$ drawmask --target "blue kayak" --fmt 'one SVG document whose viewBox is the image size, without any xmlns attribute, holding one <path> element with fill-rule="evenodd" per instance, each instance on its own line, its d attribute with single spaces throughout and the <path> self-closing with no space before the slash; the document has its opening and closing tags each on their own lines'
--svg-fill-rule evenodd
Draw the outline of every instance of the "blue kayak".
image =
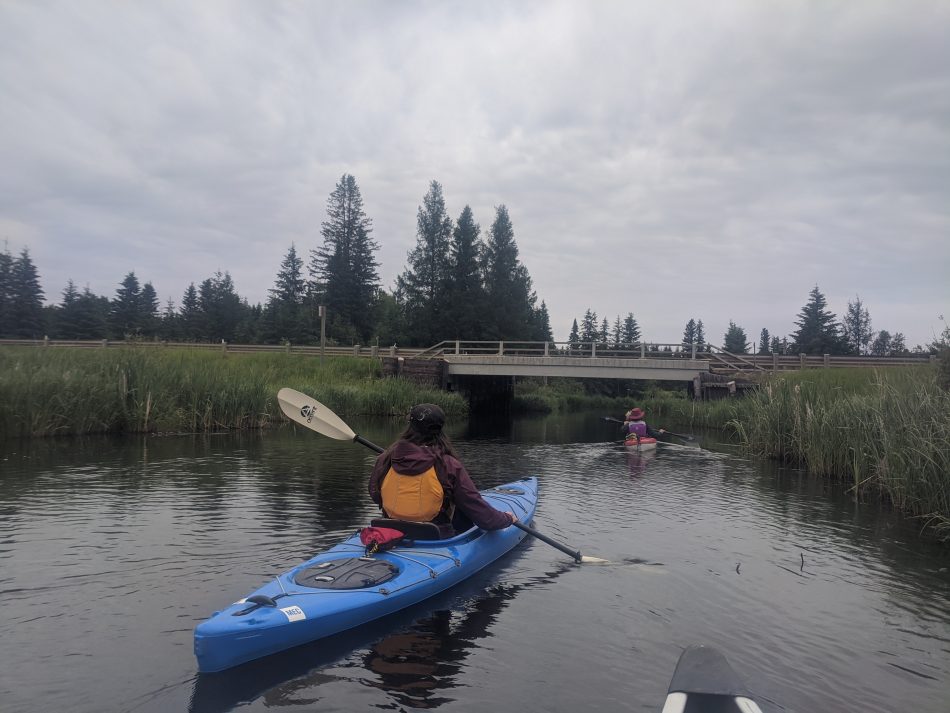
<svg viewBox="0 0 950 713">
<path fill-rule="evenodd" d="M 278 576 L 243 599 L 214 614 L 195 628 L 194 648 L 200 672 L 217 672 L 349 629 L 413 605 L 455 585 L 498 559 L 526 537 L 526 532 L 514 527 L 489 532 L 473 527 L 449 539 L 413 541 L 369 556 L 357 533 L 331 549 Z M 515 512 L 521 523 L 530 523 L 535 512 L 538 490 L 537 478 L 531 477 L 483 491 L 482 496 L 497 509 Z"/>
<path fill-rule="evenodd" d="M 722 653 L 713 647 L 703 646 L 692 646 L 684 650 L 678 662 L 668 689 L 668 695 L 661 713 L 761 713 L 760 708 Z"/>
</svg>

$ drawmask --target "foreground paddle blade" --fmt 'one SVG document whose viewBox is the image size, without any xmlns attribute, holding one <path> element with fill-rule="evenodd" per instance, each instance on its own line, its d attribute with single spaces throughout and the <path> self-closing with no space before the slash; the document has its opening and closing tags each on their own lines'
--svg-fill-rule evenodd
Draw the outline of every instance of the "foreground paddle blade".
<svg viewBox="0 0 950 713">
<path fill-rule="evenodd" d="M 355 432 L 332 411 L 315 399 L 290 388 L 282 388 L 278 393 L 278 402 L 283 413 L 292 420 L 308 428 L 333 439 L 351 441 L 356 438 Z"/>
</svg>

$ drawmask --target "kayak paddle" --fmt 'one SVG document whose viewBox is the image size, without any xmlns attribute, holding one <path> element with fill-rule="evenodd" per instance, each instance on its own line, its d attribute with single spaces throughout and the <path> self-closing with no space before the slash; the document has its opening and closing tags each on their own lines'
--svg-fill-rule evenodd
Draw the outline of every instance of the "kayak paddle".
<svg viewBox="0 0 950 713">
<path fill-rule="evenodd" d="M 283 413 L 293 421 L 309 429 L 334 439 L 357 442 L 380 454 L 385 449 L 357 434 L 331 410 L 311 397 L 289 388 L 282 388 L 278 393 L 278 402 Z M 578 551 L 573 550 L 519 521 L 515 520 L 512 524 L 523 531 L 570 556 L 578 563 L 608 563 L 604 559 L 583 555 Z"/>
<path fill-rule="evenodd" d="M 691 435 L 681 434 L 664 429 L 662 429 L 664 434 L 668 434 L 672 436 L 680 438 L 688 441 L 695 440 L 695 437 Z M 626 422 L 610 417 L 602 417 L 603 420 L 622 424 Z"/>
</svg>

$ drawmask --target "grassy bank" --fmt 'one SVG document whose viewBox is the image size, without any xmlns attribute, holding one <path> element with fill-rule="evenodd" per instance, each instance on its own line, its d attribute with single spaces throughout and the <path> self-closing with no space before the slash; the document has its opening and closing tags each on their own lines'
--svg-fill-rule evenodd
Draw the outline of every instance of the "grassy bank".
<svg viewBox="0 0 950 713">
<path fill-rule="evenodd" d="M 265 427 L 281 420 L 275 392 L 285 385 L 313 395 L 341 415 L 405 413 L 414 402 L 429 401 L 440 404 L 450 415 L 464 414 L 467 406 L 458 395 L 426 390 L 401 380 L 379 378 L 378 364 L 372 360 L 343 357 L 320 359 L 280 354 L 240 355 L 176 349 L 144 349 L 94 350 L 0 347 L 0 437 L 15 437 L 102 433 L 193 432 Z"/>
</svg>

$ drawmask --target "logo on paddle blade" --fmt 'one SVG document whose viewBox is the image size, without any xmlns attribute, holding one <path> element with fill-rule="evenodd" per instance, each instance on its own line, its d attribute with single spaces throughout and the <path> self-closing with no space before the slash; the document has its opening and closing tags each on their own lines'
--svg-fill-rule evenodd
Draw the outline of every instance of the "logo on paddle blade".
<svg viewBox="0 0 950 713">
<path fill-rule="evenodd" d="M 308 423 L 310 423 L 312 419 L 316 414 L 316 407 L 308 405 L 304 405 L 300 410 L 301 416 L 305 418 Z"/>
</svg>

